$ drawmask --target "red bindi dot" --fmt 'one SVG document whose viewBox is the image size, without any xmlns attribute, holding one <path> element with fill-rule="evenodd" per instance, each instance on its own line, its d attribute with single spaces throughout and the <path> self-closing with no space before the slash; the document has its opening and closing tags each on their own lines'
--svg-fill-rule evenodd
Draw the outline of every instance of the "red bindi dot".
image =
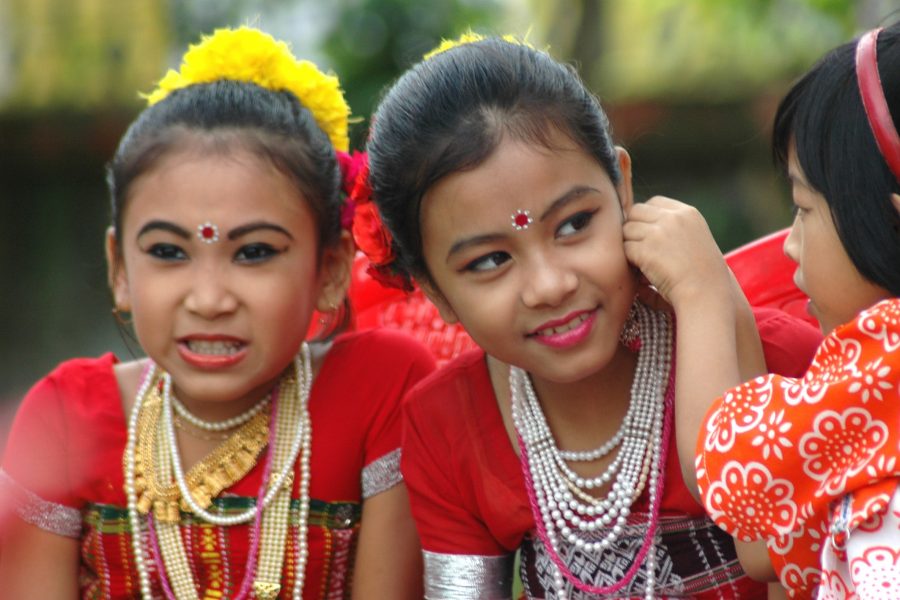
<svg viewBox="0 0 900 600">
<path fill-rule="evenodd" d="M 533 221 L 528 210 L 519 209 L 511 217 L 512 224 L 515 229 L 520 231 L 528 228 L 528 227 Z"/>
<path fill-rule="evenodd" d="M 201 241 L 208 243 L 213 243 L 219 241 L 219 234 L 217 226 L 210 222 L 201 223 L 197 228 L 197 234 Z"/>
</svg>

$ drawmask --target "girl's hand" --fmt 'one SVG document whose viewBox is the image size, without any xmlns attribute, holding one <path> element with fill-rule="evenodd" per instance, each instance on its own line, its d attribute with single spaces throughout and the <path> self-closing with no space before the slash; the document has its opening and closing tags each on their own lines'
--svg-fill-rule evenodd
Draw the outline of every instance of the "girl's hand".
<svg viewBox="0 0 900 600">
<path fill-rule="evenodd" d="M 761 346 L 752 312 L 714 240 L 704 219 L 695 208 L 672 199 L 656 196 L 645 203 L 632 205 L 623 228 L 625 255 L 672 306 L 677 315 L 675 409 L 676 442 L 684 483 L 695 498 L 699 499 L 694 462 L 697 441 L 704 417 L 712 401 L 726 390 L 741 383 L 743 374 L 757 374 L 764 366 Z"/>
<path fill-rule="evenodd" d="M 729 293 L 731 282 L 730 272 L 705 220 L 696 208 L 673 199 L 661 196 L 655 196 L 646 202 L 634 204 L 629 211 L 623 228 L 626 256 L 644 275 L 648 281 L 676 310 L 681 306 L 701 299 Z"/>
<path fill-rule="evenodd" d="M 657 310 L 673 313 L 674 309 L 641 272 L 637 270 L 637 278 L 638 282 L 637 293 L 637 297 L 644 305 Z"/>
</svg>

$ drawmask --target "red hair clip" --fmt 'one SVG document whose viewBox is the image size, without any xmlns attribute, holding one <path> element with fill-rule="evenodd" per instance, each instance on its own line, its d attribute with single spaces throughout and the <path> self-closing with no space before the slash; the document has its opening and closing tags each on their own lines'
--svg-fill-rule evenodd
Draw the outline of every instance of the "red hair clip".
<svg viewBox="0 0 900 600">
<path fill-rule="evenodd" d="M 884 95 L 877 64 L 877 38 L 882 28 L 872 29 L 861 37 L 857 44 L 855 58 L 857 81 L 864 109 L 878 148 L 896 179 L 900 182 L 900 138 L 895 127 Z"/>
</svg>

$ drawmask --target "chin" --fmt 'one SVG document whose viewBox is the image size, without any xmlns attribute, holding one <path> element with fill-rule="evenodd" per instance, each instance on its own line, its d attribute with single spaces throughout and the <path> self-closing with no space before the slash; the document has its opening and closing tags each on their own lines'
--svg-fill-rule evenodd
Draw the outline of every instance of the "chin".
<svg viewBox="0 0 900 600">
<path fill-rule="evenodd" d="M 580 357 L 569 359 L 565 357 L 559 357 L 556 362 L 557 369 L 547 363 L 551 361 L 544 361 L 536 364 L 537 369 L 529 372 L 541 378 L 559 384 L 572 384 L 580 382 L 605 369 L 613 360 L 615 354 L 598 357 Z"/>
</svg>

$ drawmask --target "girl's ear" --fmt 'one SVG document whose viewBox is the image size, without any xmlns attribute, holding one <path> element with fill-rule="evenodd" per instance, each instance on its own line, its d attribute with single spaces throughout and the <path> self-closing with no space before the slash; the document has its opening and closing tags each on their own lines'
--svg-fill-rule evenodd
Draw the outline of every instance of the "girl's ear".
<svg viewBox="0 0 900 600">
<path fill-rule="evenodd" d="M 620 146 L 616 146 L 616 150 L 621 174 L 621 179 L 616 188 L 622 206 L 623 214 L 627 214 L 633 203 L 632 172 L 632 165 L 630 156 L 626 150 Z"/>
<path fill-rule="evenodd" d="M 893 193 L 891 196 L 892 203 L 896 211 L 900 214 L 900 194 Z"/>
<path fill-rule="evenodd" d="M 130 292 L 121 252 L 114 229 L 111 225 L 106 231 L 105 248 L 107 267 L 108 284 L 113 295 L 114 305 L 116 309 L 122 312 L 131 312 Z"/>
<path fill-rule="evenodd" d="M 436 306 L 442 319 L 448 324 L 456 324 L 459 320 L 456 314 L 441 292 L 428 283 L 422 282 L 418 282 L 420 288 L 428 299 Z"/>
<path fill-rule="evenodd" d="M 352 267 L 356 249 L 350 232 L 343 229 L 337 243 L 323 251 L 321 270 L 321 286 L 316 303 L 316 309 L 323 313 L 333 311 L 344 302 L 351 281 Z"/>
</svg>

